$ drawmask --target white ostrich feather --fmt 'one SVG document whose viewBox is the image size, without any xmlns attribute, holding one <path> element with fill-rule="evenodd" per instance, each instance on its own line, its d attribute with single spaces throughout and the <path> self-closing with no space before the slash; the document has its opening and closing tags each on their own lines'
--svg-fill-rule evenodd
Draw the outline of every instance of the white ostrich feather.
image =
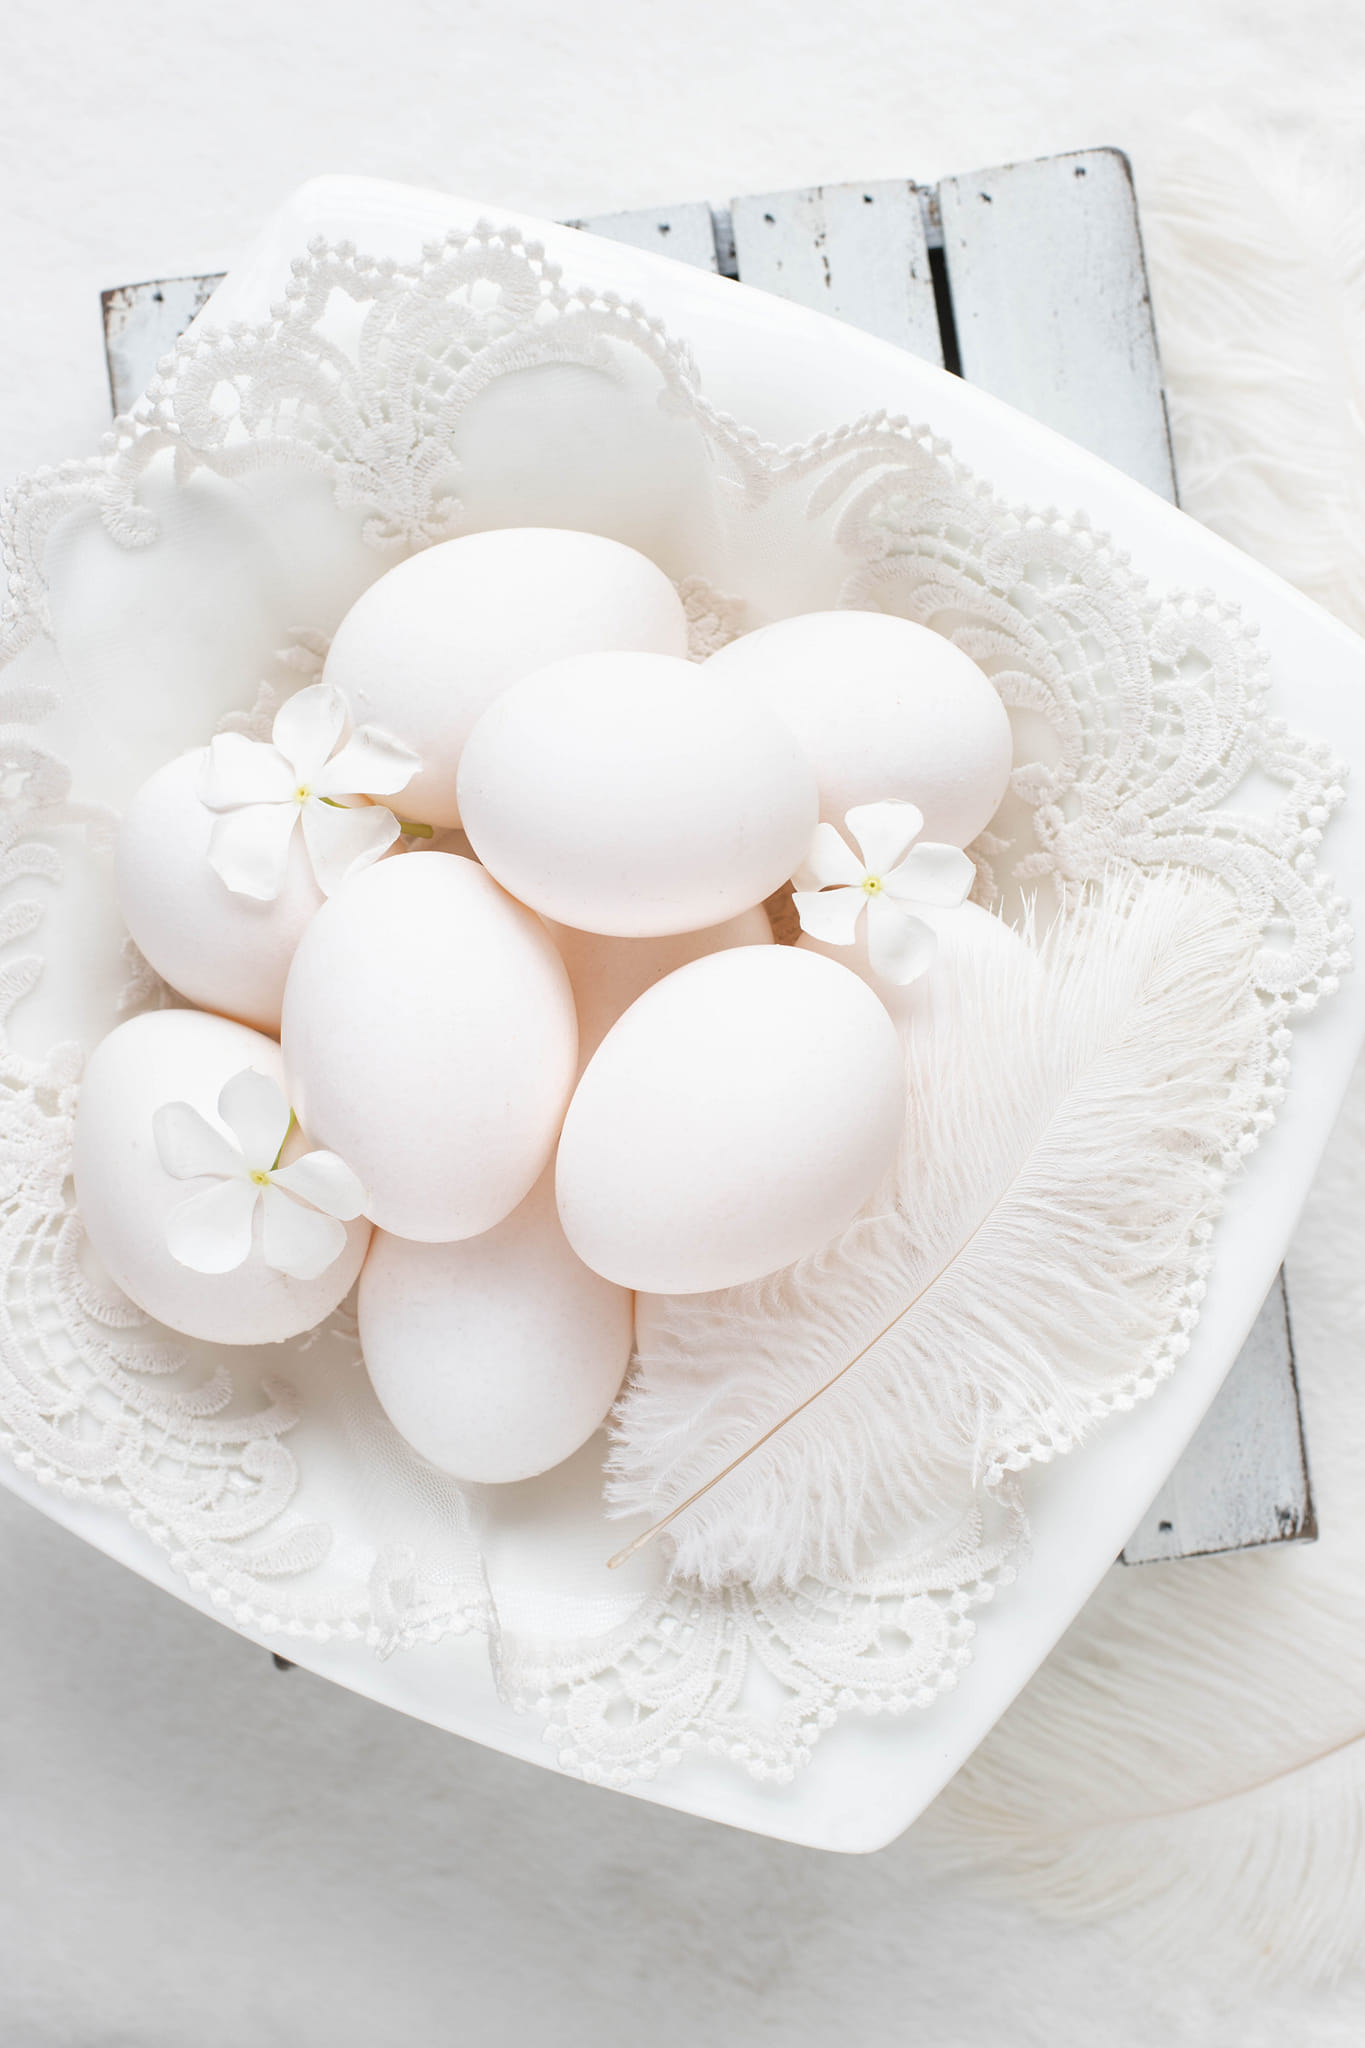
<svg viewBox="0 0 1365 2048">
<path fill-rule="evenodd" d="M 1093 1920 L 1126 1911 L 1133 1936 L 1162 1960 L 1273 1972 L 1288 1963 L 1319 1979 L 1365 1959 L 1365 1865 L 1360 1834 L 1365 1795 L 1365 1723 L 1358 1658 L 1341 1641 L 1342 1608 L 1296 1570 L 1294 1556 L 1264 1555 L 1189 1563 L 1175 1576 L 1157 1567 L 1116 1574 L 1076 1630 L 919 1825 L 918 1844 L 952 1867 L 975 1868 L 1056 1917 Z M 1267 1657 L 1277 1634 L 1285 1647 L 1279 1663 L 1258 1673 L 1248 1695 L 1248 1669 Z"/>
<path fill-rule="evenodd" d="M 960 1508 L 972 1487 L 1073 1445 L 1090 1422 L 1159 1378 L 1188 1343 L 1213 1211 L 1249 1114 L 1246 1063 L 1257 1025 L 1245 933 L 1230 902 L 1215 886 L 1169 873 L 1118 882 L 1057 920 L 1039 946 L 1006 943 L 962 952 L 919 984 L 902 1023 L 911 1104 L 894 1185 L 823 1252 L 765 1281 L 711 1295 L 639 1300 L 637 1368 L 618 1412 L 609 1499 L 616 1512 L 664 1515 L 781 1423 L 782 1427 L 670 1526 L 676 1571 L 710 1585 L 845 1576 L 885 1554 L 901 1552 Z"/>
<path fill-rule="evenodd" d="M 1365 153 L 1358 122 L 1336 135 L 1322 129 L 1308 141 L 1267 129 L 1252 142 L 1214 124 L 1169 169 L 1144 219 L 1158 292 L 1157 307 L 1182 501 L 1196 516 L 1321 602 L 1358 631 L 1365 631 L 1365 207 L 1360 202 Z"/>
</svg>

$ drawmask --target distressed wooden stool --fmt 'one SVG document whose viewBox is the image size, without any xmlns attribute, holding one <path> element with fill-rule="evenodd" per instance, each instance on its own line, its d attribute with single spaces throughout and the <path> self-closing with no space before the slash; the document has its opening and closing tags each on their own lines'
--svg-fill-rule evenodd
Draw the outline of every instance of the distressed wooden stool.
<svg viewBox="0 0 1365 2048">
<path fill-rule="evenodd" d="M 699 202 L 586 218 L 572 226 L 707 269 L 835 316 L 959 374 L 1091 450 L 1173 502 L 1177 492 L 1135 194 L 1127 158 L 1104 148 L 948 178 L 931 188 L 900 179 L 745 197 L 722 209 Z M 1281 1272 L 1229 1377 L 1172 1475 L 1121 1555 L 1132 1565 L 1316 1537 L 1298 1400 L 1287 1296 Z M 159 358 L 203 307 L 221 278 L 206 274 L 119 287 L 103 293 L 105 343 L 114 410 L 126 411 L 147 383 Z"/>
</svg>

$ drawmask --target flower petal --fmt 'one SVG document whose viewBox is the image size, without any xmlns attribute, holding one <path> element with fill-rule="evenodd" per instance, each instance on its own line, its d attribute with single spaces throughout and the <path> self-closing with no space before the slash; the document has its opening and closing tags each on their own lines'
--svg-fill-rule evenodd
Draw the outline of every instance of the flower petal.
<svg viewBox="0 0 1365 2048">
<path fill-rule="evenodd" d="M 861 883 L 865 870 L 861 862 L 830 823 L 822 822 L 817 826 L 805 858 L 794 879 L 799 890 L 811 891 L 832 885 L 857 885 Z"/>
<path fill-rule="evenodd" d="M 897 799 L 888 799 L 877 803 L 857 806 L 845 813 L 845 826 L 861 850 L 867 871 L 882 877 L 900 861 L 923 827 L 923 814 L 914 804 Z"/>
<path fill-rule="evenodd" d="M 291 1121 L 289 1105 L 276 1081 L 252 1068 L 246 1068 L 227 1080 L 218 1098 L 218 1113 L 236 1135 L 248 1170 L 268 1170 L 272 1168 L 287 1135 Z"/>
<path fill-rule="evenodd" d="M 261 803 L 277 804 L 290 799 L 297 780 L 287 760 L 270 744 L 252 741 L 241 734 L 229 733 L 216 735 L 209 745 L 199 779 L 199 799 L 210 810 L 221 811 Z"/>
<path fill-rule="evenodd" d="M 939 908 L 957 908 L 966 899 L 976 879 L 975 864 L 962 849 L 932 842 L 922 842 L 913 847 L 900 866 L 883 876 L 886 893 L 898 901 L 912 901 Z"/>
<path fill-rule="evenodd" d="M 165 1172 L 177 1179 L 188 1179 L 208 1175 L 219 1177 L 239 1177 L 245 1172 L 245 1161 L 229 1139 L 211 1125 L 200 1112 L 184 1100 L 164 1104 L 157 1108 L 152 1117 L 153 1135 L 160 1162 Z"/>
<path fill-rule="evenodd" d="M 884 895 L 870 900 L 867 935 L 869 965 L 877 975 L 898 986 L 904 986 L 916 979 L 932 965 L 937 949 L 937 937 L 931 927 L 907 913 Z"/>
<path fill-rule="evenodd" d="M 284 703 L 273 721 L 272 736 L 275 748 L 293 766 L 295 783 L 302 781 L 313 785 L 340 739 L 348 721 L 346 698 L 334 686 L 317 682 L 302 689 Z"/>
<path fill-rule="evenodd" d="M 400 826 L 392 813 L 380 806 L 339 807 L 316 798 L 303 807 L 303 833 L 316 878 L 324 894 L 330 895 L 352 874 L 375 862 L 400 837 Z"/>
<path fill-rule="evenodd" d="M 282 1189 L 272 1185 L 263 1190 L 263 1255 L 268 1266 L 293 1278 L 304 1280 L 315 1278 L 332 1265 L 344 1249 L 348 1238 L 344 1224 L 331 1216 L 302 1205 Z"/>
<path fill-rule="evenodd" d="M 211 831 L 208 854 L 209 863 L 230 891 L 262 901 L 273 901 L 278 897 L 287 870 L 290 839 L 299 816 L 299 806 L 291 800 L 286 803 L 259 803 L 223 813 L 215 821 Z"/>
<path fill-rule="evenodd" d="M 239 1267 L 251 1252 L 253 1215 L 261 1189 L 246 1178 L 220 1181 L 177 1206 L 166 1216 L 165 1239 L 172 1256 L 187 1268 L 203 1273 L 226 1273 Z"/>
<path fill-rule="evenodd" d="M 793 899 L 802 928 L 813 937 L 834 945 L 849 945 L 853 943 L 858 918 L 870 899 L 860 886 L 820 892 L 800 890 L 794 892 Z"/>
<path fill-rule="evenodd" d="M 340 751 L 329 760 L 314 779 L 313 786 L 319 796 L 378 795 L 394 794 L 404 788 L 421 766 L 421 758 L 391 736 L 374 727 L 365 726 L 356 730 Z"/>
<path fill-rule="evenodd" d="M 351 1220 L 360 1215 L 366 1206 L 367 1194 L 357 1175 L 337 1154 L 324 1150 L 318 1150 L 304 1155 L 273 1173 L 271 1182 L 334 1217 Z"/>
</svg>

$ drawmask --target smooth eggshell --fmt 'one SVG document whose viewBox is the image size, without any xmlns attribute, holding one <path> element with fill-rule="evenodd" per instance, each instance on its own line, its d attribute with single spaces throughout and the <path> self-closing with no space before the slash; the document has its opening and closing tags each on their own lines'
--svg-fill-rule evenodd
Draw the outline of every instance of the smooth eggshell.
<svg viewBox="0 0 1365 2048">
<path fill-rule="evenodd" d="M 475 1236 L 503 1220 L 527 1195 L 551 1156 L 576 1069 L 577 1028 L 568 975 L 543 924 L 509 896 L 476 864 L 459 856 L 423 851 L 380 863 L 345 882 L 313 920 L 295 956 L 284 1000 L 282 1041 L 292 1100 L 308 1130 L 352 1165 L 370 1193 L 368 1213 L 384 1230 L 429 1243 Z"/>
<path fill-rule="evenodd" d="M 897 1023 L 923 1002 L 934 986 L 953 974 L 956 965 L 966 956 L 998 952 L 1037 972 L 1036 956 L 1019 935 L 1001 918 L 973 903 L 949 910 L 917 905 L 914 914 L 932 927 L 938 936 L 938 949 L 928 972 L 907 985 L 897 986 L 874 973 L 868 960 L 866 946 L 866 919 L 860 920 L 852 946 L 834 947 L 803 932 L 796 944 L 798 951 L 821 955 L 852 970 L 879 996 Z"/>
<path fill-rule="evenodd" d="M 986 827 L 1004 796 L 1012 761 L 1012 729 L 1000 696 L 975 662 L 945 637 L 921 625 L 890 615 L 849 610 L 796 616 L 743 636 L 711 657 L 704 669 L 718 684 L 752 693 L 786 721 L 817 770 L 822 819 L 840 827 L 849 808 L 890 798 L 912 801 L 925 814 L 924 839 L 965 847 Z"/>
<path fill-rule="evenodd" d="M 461 823 L 455 779 L 464 742 L 479 715 L 509 683 L 555 660 L 600 649 L 638 649 L 682 657 L 687 651 L 687 620 L 669 578 L 645 556 L 617 541 L 564 529 L 514 528 L 475 534 L 433 546 L 389 571 L 365 592 L 340 623 L 327 658 L 323 679 L 344 691 L 357 724 L 378 724 L 417 752 L 424 764 L 402 792 L 402 815 L 439 826 Z"/>
<path fill-rule="evenodd" d="M 905 1078 L 896 1030 L 884 1007 L 861 981 L 842 967 L 787 946 L 724 951 L 684 966 L 641 996 L 609 1032 L 581 1079 L 565 1121 L 556 1168 L 560 1216 L 570 1243 L 592 1269 L 624 1285 L 655 1293 L 687 1293 L 731 1286 L 777 1269 L 817 1249 L 852 1219 L 892 1163 L 902 1128 Z"/>
<path fill-rule="evenodd" d="M 589 1271 L 567 1245 L 556 1212 L 551 1170 L 518 1208 L 492 1231 L 456 1244 L 420 1244 L 376 1231 L 357 1294 L 361 1343 L 375 1391 L 395 1427 L 416 1450 L 454 1477 L 469 1482 L 504 1483 L 539 1475 L 571 1456 L 599 1426 L 615 1398 L 629 1361 L 633 1329 L 632 1295 Z"/>
<path fill-rule="evenodd" d="M 133 795 L 119 829 L 115 849 L 115 884 L 120 907 L 133 940 L 154 970 L 173 988 L 195 1004 L 277 1036 L 286 975 L 302 931 L 325 899 L 317 884 L 299 831 L 294 832 L 282 891 L 274 902 L 262 902 L 230 891 L 208 863 L 208 847 L 214 816 L 198 799 L 198 784 L 206 752 L 197 749 L 164 765 Z"/>
<path fill-rule="evenodd" d="M 745 946 L 773 944 L 773 936 L 764 908 L 757 905 L 733 919 L 701 931 L 641 939 L 614 938 L 546 921 L 569 974 L 578 1015 L 580 1072 L 610 1028 L 644 991 L 686 963 L 719 951 Z"/>
<path fill-rule="evenodd" d="M 335 1309 L 353 1285 L 371 1236 L 370 1224 L 361 1218 L 347 1225 L 347 1246 L 336 1262 L 314 1280 L 295 1280 L 266 1266 L 260 1250 L 260 1211 L 258 1206 L 253 1250 L 241 1266 L 225 1274 L 200 1274 L 178 1263 L 165 1245 L 165 1221 L 170 1210 L 213 1184 L 208 1178 L 174 1180 L 160 1165 L 153 1134 L 153 1113 L 166 1102 L 187 1101 L 217 1128 L 231 1136 L 215 1112 L 219 1093 L 229 1079 L 249 1066 L 285 1087 L 280 1049 L 272 1040 L 240 1024 L 196 1011 L 170 1010 L 144 1014 L 121 1025 L 94 1049 L 82 1082 L 75 1126 L 73 1169 L 77 1203 L 91 1248 L 123 1291 L 148 1314 L 182 1334 L 222 1344 L 249 1345 L 284 1341 L 314 1327 Z M 296 1130 L 286 1148 L 287 1161 L 317 1145 Z"/>
<path fill-rule="evenodd" d="M 794 738 L 758 698 L 711 681 L 702 668 L 665 656 L 614 652 L 560 661 L 511 686 L 483 715 L 467 742 L 459 776 L 463 824 L 481 861 L 513 894 L 555 922 L 614 936 L 643 937 L 694 931 L 726 921 L 764 899 L 790 876 L 805 857 L 817 819 L 815 775 Z"/>
</svg>

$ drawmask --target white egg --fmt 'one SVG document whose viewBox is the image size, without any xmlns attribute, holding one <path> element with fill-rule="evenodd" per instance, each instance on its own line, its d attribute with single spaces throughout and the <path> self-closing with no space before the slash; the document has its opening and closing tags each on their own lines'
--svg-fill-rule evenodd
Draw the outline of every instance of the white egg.
<svg viewBox="0 0 1365 2048">
<path fill-rule="evenodd" d="M 168 1102 L 187 1101 L 217 1129 L 231 1137 L 216 1111 L 223 1084 L 250 1066 L 285 1089 L 280 1049 L 272 1040 L 240 1024 L 196 1011 L 168 1010 L 141 1015 L 121 1025 L 94 1049 L 81 1086 L 75 1126 L 73 1168 L 77 1205 L 91 1247 L 120 1288 L 146 1313 L 182 1334 L 222 1344 L 251 1345 L 284 1341 L 316 1326 L 338 1306 L 353 1284 L 371 1238 L 370 1224 L 362 1218 L 347 1225 L 347 1246 L 336 1262 L 313 1280 L 293 1279 L 266 1266 L 261 1251 L 261 1210 L 256 1211 L 253 1248 L 242 1266 L 222 1274 L 200 1274 L 174 1259 L 166 1242 L 166 1220 L 172 1209 L 215 1184 L 210 1178 L 174 1179 L 160 1164 L 153 1131 L 154 1112 Z M 286 1163 L 318 1145 L 296 1129 L 285 1149 Z"/>
<path fill-rule="evenodd" d="M 619 937 L 655 936 L 699 930 L 725 921 L 760 902 L 790 876 L 805 856 L 817 819 L 817 793 L 812 768 L 790 733 L 754 694 L 734 691 L 687 662 L 658 655 L 609 652 L 556 663 L 511 686 L 482 716 L 466 744 L 459 780 L 463 824 L 481 861 L 519 899 L 558 923 Z"/>
<path fill-rule="evenodd" d="M 866 919 L 860 919 L 852 945 L 836 947 L 803 932 L 796 942 L 797 950 L 823 956 L 855 972 L 879 996 L 897 1023 L 913 1013 L 965 958 L 996 953 L 1018 963 L 1022 970 L 1038 973 L 1036 958 L 1029 946 L 1003 919 L 970 902 L 951 910 L 918 905 L 913 914 L 932 927 L 938 939 L 937 952 L 927 973 L 907 985 L 897 986 L 874 973 L 867 956 Z"/>
<path fill-rule="evenodd" d="M 641 996 L 610 1031 L 580 1080 L 563 1127 L 556 1178 L 560 1217 L 570 1243 L 587 1265 L 617 1283 L 653 1293 L 685 1293 L 721 1288 L 759 1277 L 816 1250 L 851 1220 L 875 1189 L 896 1153 L 904 1112 L 904 1069 L 895 1027 L 872 991 L 844 968 L 792 948 L 775 946 L 723 951 L 684 966 Z"/>
<path fill-rule="evenodd" d="M 704 669 L 719 685 L 753 694 L 783 718 L 806 751 L 818 775 L 822 819 L 840 827 L 849 808 L 893 797 L 911 801 L 925 814 L 924 839 L 965 847 L 986 827 L 1004 796 L 1012 762 L 1012 732 L 1001 698 L 980 668 L 951 641 L 921 625 L 889 615 L 851 610 L 795 616 L 741 637 L 711 657 Z"/>
<path fill-rule="evenodd" d="M 215 816 L 199 801 L 198 784 L 206 752 L 197 749 L 164 765 L 133 795 L 119 829 L 115 849 L 115 884 L 120 907 L 134 942 L 159 976 L 192 1003 L 277 1035 L 284 984 L 302 930 L 323 902 L 300 832 L 294 833 L 283 886 L 275 902 L 264 902 L 231 892 L 208 863 L 208 845 Z"/>
<path fill-rule="evenodd" d="M 602 649 L 638 649 L 682 657 L 687 652 L 687 620 L 670 580 L 650 559 L 619 542 L 588 533 L 553 529 L 515 528 L 485 532 L 438 544 L 396 566 L 365 592 L 340 623 L 327 658 L 323 679 L 345 692 L 355 722 L 383 727 L 419 754 L 424 766 L 402 791 L 403 816 L 441 826 L 461 823 L 455 780 L 462 749 L 475 720 L 509 683 L 558 659 Z"/>
<path fill-rule="evenodd" d="M 546 921 L 569 974 L 578 1015 L 580 1072 L 611 1027 L 641 994 L 682 965 L 715 952 L 750 945 L 771 945 L 774 937 L 763 907 L 757 906 L 724 923 L 701 931 L 654 938 L 615 938 Z"/>
<path fill-rule="evenodd" d="M 348 880 L 313 919 L 297 951 L 284 996 L 282 1042 L 292 1099 L 306 1128 L 351 1165 L 370 1192 L 369 1216 L 386 1231 L 426 1242 L 455 1240 L 486 1232 L 523 1201 L 551 1156 L 576 1069 L 577 1025 L 567 973 L 544 926 L 471 861 L 447 853 L 419 852 L 376 865 Z"/>
<path fill-rule="evenodd" d="M 376 1231 L 357 1294 L 361 1343 L 375 1392 L 393 1424 L 411 1445 L 443 1470 L 466 1482 L 507 1483 L 542 1474 L 571 1455 L 595 1432 L 616 1397 L 630 1357 L 634 1309 L 630 1293 L 589 1271 L 569 1248 L 557 1218 L 552 1172 L 548 1170 L 520 1206 L 490 1232 L 458 1243 L 421 1244 Z"/>
</svg>

